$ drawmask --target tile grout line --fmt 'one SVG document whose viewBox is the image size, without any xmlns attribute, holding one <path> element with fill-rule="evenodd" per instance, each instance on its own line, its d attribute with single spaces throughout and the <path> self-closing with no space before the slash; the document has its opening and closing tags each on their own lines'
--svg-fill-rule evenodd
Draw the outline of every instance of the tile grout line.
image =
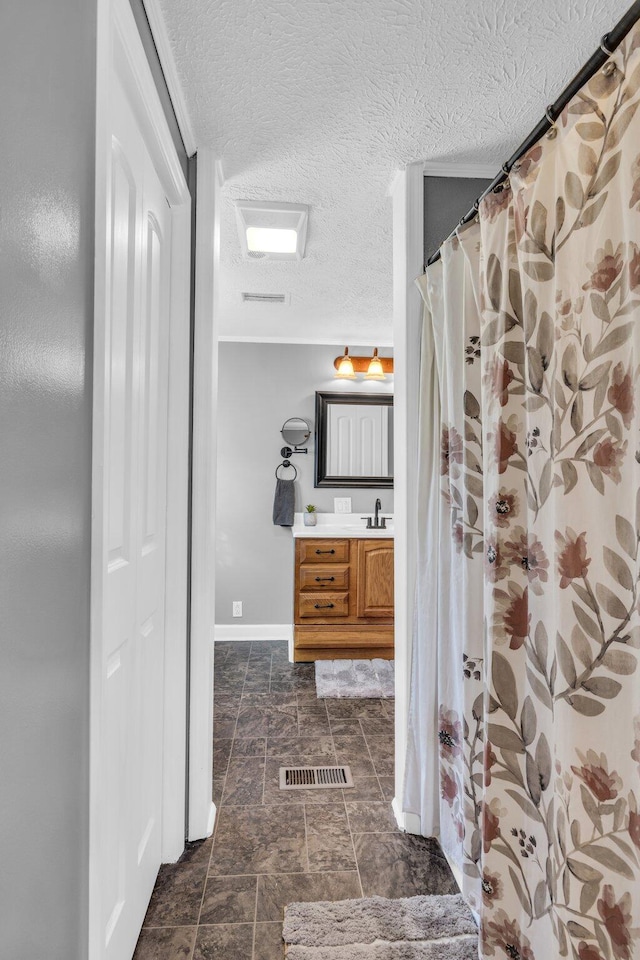
<svg viewBox="0 0 640 960">
<path fill-rule="evenodd" d="M 351 840 L 359 886 L 360 886 L 360 894 L 362 898 L 364 898 L 364 894 L 358 858 L 355 843 L 353 831 L 351 827 L 350 819 L 348 813 L 346 810 L 346 801 L 345 804 L 345 808 L 347 819 L 347 823 Z"/>
<path fill-rule="evenodd" d="M 207 865 L 202 892 L 201 899 L 196 922 L 196 936 L 194 942 L 194 951 L 195 949 L 195 942 L 197 941 L 200 924 L 200 919 L 204 902 L 209 876 L 209 867 L 211 859 L 211 854 Z M 212 844 L 212 853 L 213 851 L 213 842 Z"/>
<path fill-rule="evenodd" d="M 303 816 L 304 820 L 305 840 L 306 873 L 311 873 L 310 866 L 309 850 L 308 839 L 307 818 L 306 811 L 306 803 L 303 803 Z"/>
<path fill-rule="evenodd" d="M 234 728 L 234 735 L 231 739 L 231 746 L 224 776 L 224 782 L 222 792 L 220 799 L 220 809 L 225 804 L 225 796 L 227 792 L 228 778 L 235 741 L 235 732 L 237 725 L 237 716 Z M 214 834 L 215 832 L 215 824 L 214 826 Z"/>
<path fill-rule="evenodd" d="M 259 883 L 260 875 L 256 875 L 256 888 L 254 910 L 253 928 L 252 949 L 252 960 L 255 956 L 256 937 L 257 925 L 258 894 L 259 887 Z"/>
<path fill-rule="evenodd" d="M 196 941 L 199 927 L 203 904 L 213 859 L 215 846 L 216 837 L 219 827 L 222 810 L 224 803 L 224 795 L 226 791 L 228 771 L 234 751 L 235 737 L 242 693 L 237 699 L 238 704 L 236 712 L 236 719 L 234 725 L 234 729 L 230 747 L 229 755 L 224 775 L 224 784 L 219 804 L 216 810 L 216 814 L 212 839 L 211 851 L 207 865 L 207 869 L 204 888 L 198 916 L 198 923 L 196 929 Z M 214 684 L 215 682 L 215 666 L 214 668 Z"/>
<path fill-rule="evenodd" d="M 266 804 L 265 796 L 266 794 L 266 772 L 267 752 L 268 734 L 264 737 L 265 745 L 265 751 L 263 761 L 263 779 L 262 800 L 261 802 L 264 807 Z"/>
<path fill-rule="evenodd" d="M 237 719 L 239 711 L 239 701 L 236 716 L 236 720 L 234 724 L 234 734 L 231 738 L 231 743 L 224 775 L 224 784 L 219 805 L 216 809 L 216 814 L 212 838 L 211 850 L 206 867 L 205 878 L 196 925 L 196 933 L 192 950 L 188 960 L 193 960 L 195 952 L 195 947 L 197 942 L 201 916 L 207 888 L 214 851 L 216 835 L 218 830 L 224 799 L 224 794 L 226 790 L 226 781 L 233 750 L 235 739 L 235 733 L 237 726 Z M 215 702 L 215 667 L 214 669 L 214 704 Z"/>
<path fill-rule="evenodd" d="M 355 866 L 359 884 L 361 897 L 364 897 L 363 889 L 355 843 L 353 833 L 347 808 L 344 790 L 341 790 L 342 798 L 349 835 L 351 842 Z M 334 736 L 332 732 L 332 741 L 336 763 L 338 763 Z M 327 713 L 329 717 L 330 728 L 332 731 L 331 718 L 327 708 Z"/>
<path fill-rule="evenodd" d="M 224 784 L 217 811 L 212 836 L 212 844 L 206 871 L 205 881 L 200 905 L 196 927 L 196 933 L 192 950 L 188 960 L 193 960 L 200 924 L 200 920 L 214 854 L 216 836 L 219 827 L 220 817 L 224 803 L 224 795 L 226 791 L 227 779 L 229 768 L 233 754 L 236 737 L 238 719 L 242 697 L 242 691 L 237 699 L 236 720 L 235 718 L 234 727 L 229 754 L 224 775 Z M 243 685 L 243 690 L 248 670 L 248 660 Z M 215 689 L 215 666 L 214 668 L 214 691 Z M 214 704 L 215 702 L 215 691 L 214 693 Z"/>
<path fill-rule="evenodd" d="M 375 762 L 372 756 L 365 731 L 362 725 L 362 717 L 359 721 L 362 734 L 364 740 L 370 757 L 376 779 L 378 783 L 379 790 L 384 802 L 387 803 L 386 797 L 380 781 L 380 777 L 377 770 Z"/>
</svg>

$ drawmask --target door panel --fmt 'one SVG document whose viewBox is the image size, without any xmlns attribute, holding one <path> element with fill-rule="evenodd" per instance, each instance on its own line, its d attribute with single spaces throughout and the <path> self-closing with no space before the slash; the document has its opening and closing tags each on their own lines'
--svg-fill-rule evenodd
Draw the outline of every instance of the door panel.
<svg viewBox="0 0 640 960">
<path fill-rule="evenodd" d="M 112 271 L 110 324 L 107 337 L 110 348 L 109 364 L 110 380 L 108 387 L 110 403 L 109 416 L 110 426 L 106 468 L 108 476 L 107 494 L 109 561 L 111 570 L 116 566 L 130 561 L 132 456 L 131 425 L 128 414 L 132 404 L 133 374 L 132 370 L 135 302 L 135 226 L 137 199 L 137 185 L 119 143 L 114 140 L 112 158 Z"/>
<path fill-rule="evenodd" d="M 358 545 L 359 554 L 358 565 L 358 604 L 357 616 L 365 618 L 391 618 L 394 614 L 394 545 L 392 540 L 359 540 Z"/>
<path fill-rule="evenodd" d="M 132 705 L 137 714 L 138 740 L 135 744 L 136 766 L 133 776 L 134 792 L 133 806 L 137 821 L 135 841 L 139 891 L 149 891 L 144 900 L 145 909 L 160 862 L 161 840 L 162 757 L 164 658 L 164 615 L 165 581 L 168 366 L 168 324 L 170 241 L 170 212 L 150 159 L 146 153 L 143 205 L 142 297 L 140 351 L 140 469 L 138 525 L 137 628 L 138 641 L 136 679 L 139 693 Z"/>
<path fill-rule="evenodd" d="M 112 111 L 112 146 L 110 296 L 106 335 L 105 413 L 108 444 L 104 470 L 106 495 L 105 506 L 108 543 L 104 560 L 104 646 L 102 692 L 103 774 L 101 827 L 104 853 L 101 864 L 103 954 L 104 960 L 122 960 L 132 955 L 160 862 L 161 851 L 166 519 L 171 212 L 125 91 L 114 76 Z"/>
<path fill-rule="evenodd" d="M 332 403 L 329 407 L 327 431 L 329 473 L 333 476 L 348 477 L 383 477 L 389 475 L 388 440 L 388 408 L 383 406 Z"/>
</svg>

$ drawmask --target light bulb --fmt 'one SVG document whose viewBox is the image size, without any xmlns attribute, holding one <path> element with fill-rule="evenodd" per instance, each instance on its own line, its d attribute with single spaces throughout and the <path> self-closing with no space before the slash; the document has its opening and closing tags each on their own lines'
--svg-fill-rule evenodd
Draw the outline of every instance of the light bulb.
<svg viewBox="0 0 640 960">
<path fill-rule="evenodd" d="M 334 374 L 334 378 L 341 379 L 349 379 L 351 380 L 356 379 L 352 361 L 348 354 L 348 348 L 345 348 L 344 356 L 341 359 L 336 373 Z"/>
<path fill-rule="evenodd" d="M 378 349 L 375 348 L 366 373 L 365 378 L 367 380 L 384 380 L 386 379 L 380 358 L 378 356 Z"/>
</svg>

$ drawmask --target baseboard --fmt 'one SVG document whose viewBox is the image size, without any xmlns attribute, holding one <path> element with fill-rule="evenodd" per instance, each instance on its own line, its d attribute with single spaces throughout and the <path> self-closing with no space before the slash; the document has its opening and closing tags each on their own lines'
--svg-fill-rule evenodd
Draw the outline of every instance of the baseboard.
<svg viewBox="0 0 640 960">
<path fill-rule="evenodd" d="M 189 842 L 205 839 L 213 834 L 217 810 L 216 805 L 211 801 L 206 812 L 203 811 L 202 823 L 206 824 L 204 830 L 196 828 L 195 831 L 190 830 L 187 838 Z"/>
<path fill-rule="evenodd" d="M 214 630 L 214 637 L 216 642 L 232 641 L 237 642 L 251 642 L 281 640 L 291 643 L 293 635 L 293 624 L 216 624 Z"/>
<path fill-rule="evenodd" d="M 213 833 L 217 811 L 216 805 L 212 802 L 210 811 L 209 820 L 207 828 L 207 836 L 211 836 Z"/>
</svg>

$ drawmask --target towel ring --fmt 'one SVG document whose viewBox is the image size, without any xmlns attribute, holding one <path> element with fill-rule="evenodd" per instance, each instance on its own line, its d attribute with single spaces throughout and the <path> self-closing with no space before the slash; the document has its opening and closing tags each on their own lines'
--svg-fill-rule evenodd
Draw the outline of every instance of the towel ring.
<svg viewBox="0 0 640 960">
<path fill-rule="evenodd" d="M 284 461 L 276 467 L 275 475 L 277 479 L 282 479 L 278 477 L 278 470 L 282 467 L 286 468 L 290 468 L 294 470 L 294 481 L 297 477 L 297 468 L 291 463 L 287 461 Z"/>
</svg>

